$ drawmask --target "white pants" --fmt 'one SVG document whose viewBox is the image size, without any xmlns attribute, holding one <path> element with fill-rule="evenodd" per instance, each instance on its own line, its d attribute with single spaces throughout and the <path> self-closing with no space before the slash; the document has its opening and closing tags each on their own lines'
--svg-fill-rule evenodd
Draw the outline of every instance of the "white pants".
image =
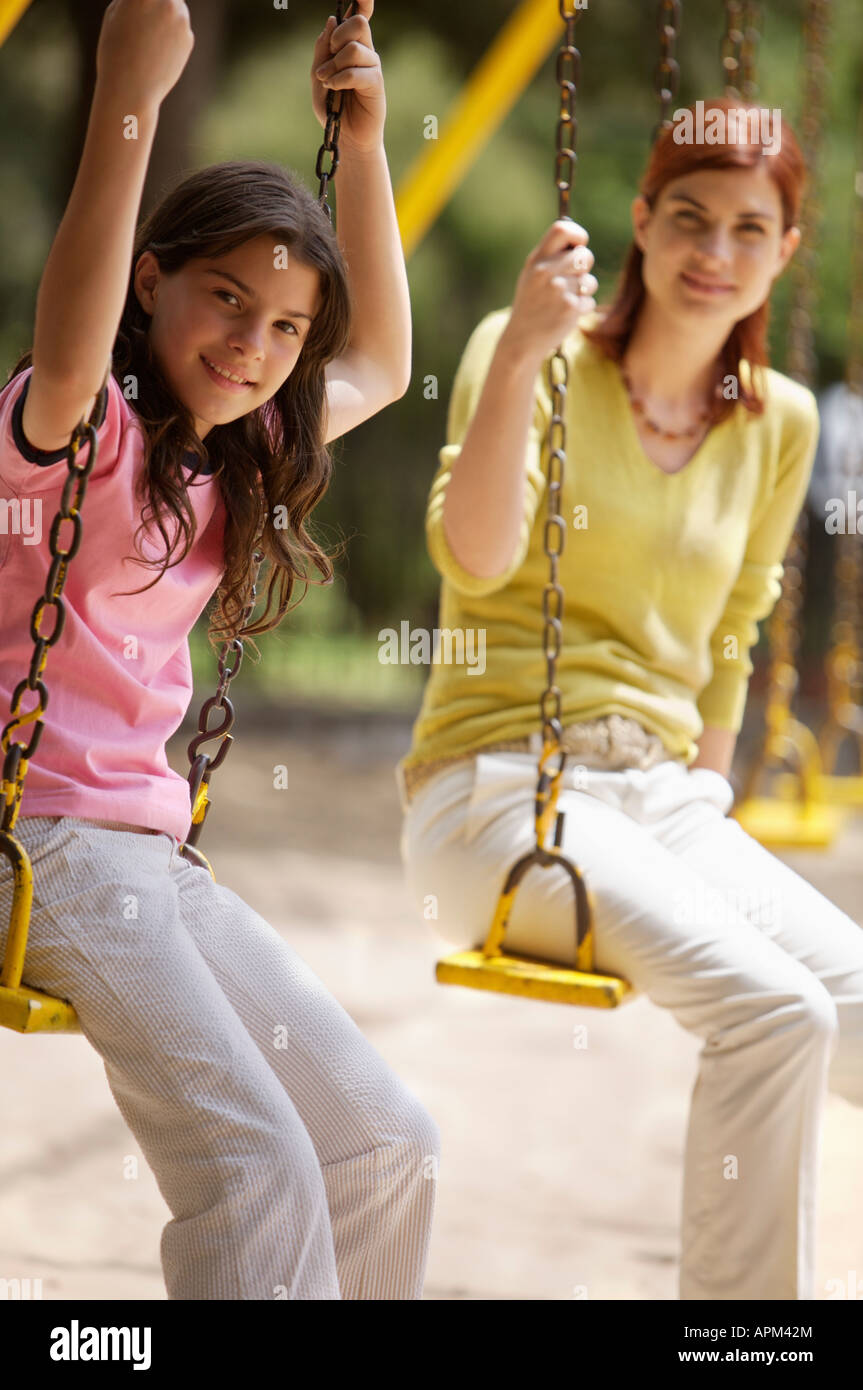
<svg viewBox="0 0 863 1390">
<path fill-rule="evenodd" d="M 281 935 L 234 893 L 180 855 L 173 837 L 117 831 L 74 818 L 19 818 L 14 830 L 33 858 L 35 894 L 23 982 L 72 1001 L 87 1039 L 102 1056 L 113 1097 L 148 1161 L 173 1216 L 162 1232 L 161 1255 L 169 1300 L 420 1300 L 434 1204 L 440 1136 L 432 1118 L 359 1031 L 351 1018 Z M 0 951 L 5 950 L 11 895 L 11 868 L 0 855 Z"/>
<path fill-rule="evenodd" d="M 726 817 L 734 791 L 719 773 L 666 761 L 648 770 L 590 771 L 569 764 L 557 808 L 565 812 L 563 850 L 583 871 L 594 902 L 594 969 L 622 977 L 704 1041 L 691 1103 L 685 1160 L 681 1244 L 680 1299 L 813 1299 L 816 1201 L 825 1086 L 852 1102 L 863 1104 L 863 929 Z M 402 861 L 418 915 L 429 893 L 437 897 L 436 932 L 463 950 L 483 944 L 508 867 L 535 843 L 533 812 L 537 759 L 530 753 L 494 752 L 444 770 L 420 788 L 409 808 L 403 796 Z M 573 964 L 575 935 L 572 886 L 565 873 L 532 868 L 517 893 L 503 948 Z M 727 1179 L 729 1155 L 736 1157 L 736 1180 Z"/>
</svg>

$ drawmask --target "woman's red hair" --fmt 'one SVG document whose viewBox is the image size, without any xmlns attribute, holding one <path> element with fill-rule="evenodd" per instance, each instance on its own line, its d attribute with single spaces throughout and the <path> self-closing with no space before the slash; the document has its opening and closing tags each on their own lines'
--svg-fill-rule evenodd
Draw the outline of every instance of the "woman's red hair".
<svg viewBox="0 0 863 1390">
<path fill-rule="evenodd" d="M 755 167 L 762 159 L 780 195 L 783 213 L 783 233 L 796 224 L 806 179 L 806 167 L 797 140 L 783 118 L 779 151 L 768 155 L 760 138 L 752 143 L 699 144 L 674 142 L 672 125 L 662 130 L 655 143 L 639 190 L 653 210 L 663 188 L 673 180 L 698 170 Z M 595 327 L 582 330 L 585 336 L 614 361 L 621 362 L 646 295 L 642 274 L 643 252 L 632 242 L 612 301 Z M 769 319 L 769 298 L 754 312 L 734 325 L 720 353 L 721 378 L 731 375 L 740 379 L 740 360 L 746 360 L 752 368 L 768 366 L 767 328 Z M 763 413 L 765 403 L 754 388 L 758 373 L 753 371 L 751 384 L 739 380 L 739 398 L 754 415 Z M 704 102 L 705 119 L 711 110 L 758 110 L 754 104 L 723 97 Z M 717 423 L 731 413 L 736 402 L 719 397 L 713 404 L 712 423 Z M 695 114 L 695 103 L 686 109 Z"/>
</svg>

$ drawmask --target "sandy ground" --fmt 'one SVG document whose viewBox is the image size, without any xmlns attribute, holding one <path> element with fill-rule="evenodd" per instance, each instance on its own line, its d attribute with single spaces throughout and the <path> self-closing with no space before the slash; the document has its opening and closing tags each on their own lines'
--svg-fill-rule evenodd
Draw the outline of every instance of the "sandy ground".
<svg viewBox="0 0 863 1390">
<path fill-rule="evenodd" d="M 213 801 L 202 843 L 219 877 L 255 907 L 294 945 L 438 1121 L 443 1152 L 425 1295 L 430 1300 L 571 1299 L 582 1286 L 591 1300 L 676 1300 L 682 1163 L 687 1116 L 700 1042 L 642 997 L 620 1011 L 583 1011 L 438 987 L 432 981 L 438 945 L 408 904 L 398 854 L 400 816 L 392 767 L 409 742 L 409 721 L 317 726 L 288 719 L 268 732 L 239 726 L 237 743 L 214 778 Z M 1 1032 L 2 1120 L 0 1127 L 0 1277 L 41 1279 L 44 1299 L 164 1299 L 158 1240 L 170 1213 L 110 1094 L 100 1059 L 83 1038 L 28 1038 Z M 830 1095 L 825 1118 L 820 1196 L 816 1297 L 825 1298 L 828 1281 L 863 1268 L 863 1112 Z M 863 814 L 827 855 L 808 852 L 782 856 L 863 925 Z M 273 767 L 286 764 L 290 781 L 273 815 Z M 172 764 L 185 772 L 186 734 L 171 745 Z M 588 1048 L 574 1047 L 574 1023 L 588 1024 Z M 137 1177 L 123 1176 L 129 1154 L 139 1157 Z"/>
</svg>

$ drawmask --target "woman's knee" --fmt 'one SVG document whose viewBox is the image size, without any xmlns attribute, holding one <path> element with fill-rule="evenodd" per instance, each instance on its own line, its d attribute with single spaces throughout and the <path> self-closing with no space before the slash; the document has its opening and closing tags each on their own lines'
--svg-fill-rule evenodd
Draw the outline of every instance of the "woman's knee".
<svg viewBox="0 0 863 1390">
<path fill-rule="evenodd" d="M 814 1048 L 826 1046 L 832 1056 L 839 1034 L 839 1021 L 836 1003 L 827 988 L 813 975 L 810 979 L 800 984 L 791 996 L 775 986 L 768 1001 L 768 1012 L 775 1016 L 777 1026 L 781 1028 L 783 1018 L 791 1016 L 794 1027 L 795 1048 L 803 1044 Z"/>
</svg>

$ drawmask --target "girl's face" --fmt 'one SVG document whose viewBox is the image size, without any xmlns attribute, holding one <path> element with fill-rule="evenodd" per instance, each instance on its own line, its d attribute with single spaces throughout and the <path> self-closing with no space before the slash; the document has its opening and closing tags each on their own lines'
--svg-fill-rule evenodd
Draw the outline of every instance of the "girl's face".
<svg viewBox="0 0 863 1390">
<path fill-rule="evenodd" d="M 203 439 L 214 425 L 226 424 L 252 411 L 271 398 L 293 371 L 319 306 L 320 273 L 297 258 L 271 235 L 263 234 L 218 257 L 194 258 L 173 274 L 162 271 L 153 252 L 143 252 L 136 265 L 134 281 L 138 301 L 151 318 L 149 334 L 153 353 L 172 391 L 192 412 L 198 437 Z M 227 370 L 246 384 L 238 384 L 217 373 L 216 366 Z"/>
<path fill-rule="evenodd" d="M 762 160 L 755 168 L 702 170 L 676 178 L 663 187 L 652 212 L 643 196 L 635 199 L 632 206 L 635 241 L 644 254 L 642 273 L 648 297 L 656 301 L 667 314 L 692 328 L 694 322 L 710 321 L 728 335 L 735 323 L 757 310 L 768 297 L 773 282 L 793 255 L 801 236 L 796 226 L 782 234 L 782 199 Z"/>
</svg>

